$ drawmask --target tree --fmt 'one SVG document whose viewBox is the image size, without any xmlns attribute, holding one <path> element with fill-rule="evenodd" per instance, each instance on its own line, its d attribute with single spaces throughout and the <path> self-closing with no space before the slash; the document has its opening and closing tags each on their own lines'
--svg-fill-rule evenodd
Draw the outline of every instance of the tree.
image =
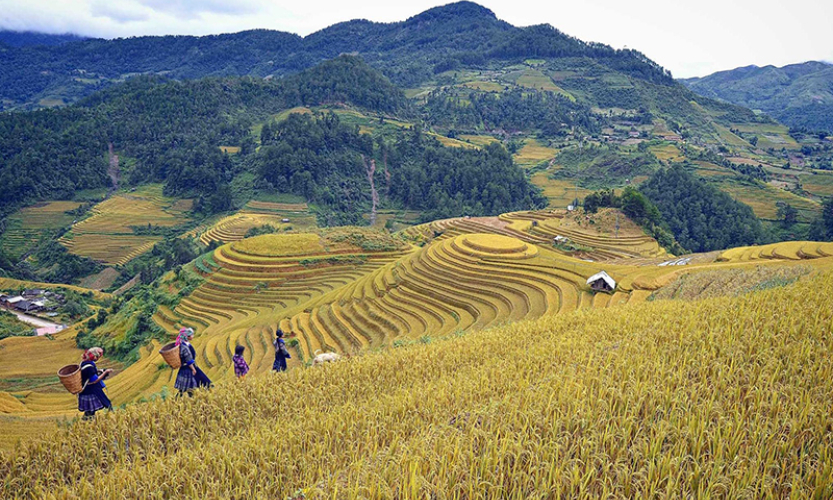
<svg viewBox="0 0 833 500">
<path fill-rule="evenodd" d="M 777 202 L 777 216 L 784 226 L 785 227 L 790 227 L 796 223 L 798 219 L 798 210 L 793 207 L 788 203 L 784 202 Z"/>
</svg>

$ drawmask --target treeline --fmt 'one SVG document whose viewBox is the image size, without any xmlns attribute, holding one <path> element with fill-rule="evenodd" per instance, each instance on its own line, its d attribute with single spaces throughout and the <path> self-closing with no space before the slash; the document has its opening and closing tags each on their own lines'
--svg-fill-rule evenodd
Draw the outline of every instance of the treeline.
<svg viewBox="0 0 833 500">
<path fill-rule="evenodd" d="M 655 172 L 651 178 L 639 187 L 640 192 L 646 195 L 657 208 L 678 242 L 687 250 L 693 252 L 705 252 L 735 247 L 765 243 L 767 239 L 765 229 L 750 207 L 735 200 L 730 196 L 679 166 L 675 166 Z"/>
<path fill-rule="evenodd" d="M 768 236 L 761 222 L 747 205 L 738 202 L 677 164 L 666 169 L 660 169 L 637 189 L 627 186 L 620 197 L 608 189 L 588 195 L 583 201 L 584 209 L 593 213 L 600 207 L 616 207 L 645 228 L 657 239 L 662 246 L 677 254 L 685 252 L 704 252 L 767 242 Z"/>
<path fill-rule="evenodd" d="M 212 79 L 178 82 L 155 77 L 135 78 L 120 86 L 103 91 L 70 108 L 0 115 L 0 182 L 4 187 L 4 195 L 0 201 L 0 216 L 25 203 L 44 198 L 69 198 L 76 190 L 107 186 L 110 182 L 107 173 L 107 153 L 110 143 L 123 158 L 122 179 L 129 184 L 165 181 L 167 194 L 196 196 L 204 200 L 200 206 L 210 212 L 228 209 L 220 200 L 234 171 L 233 166 L 219 154 L 219 145 L 238 146 L 244 156 L 256 148 L 249 130 L 257 120 L 291 107 L 317 104 L 330 100 L 371 107 L 380 111 L 408 111 L 403 93 L 377 72 L 355 57 L 343 56 L 322 66 L 281 81 L 242 79 Z"/>
<path fill-rule="evenodd" d="M 423 211 L 428 218 L 466 214 L 483 215 L 546 205 L 546 201 L 513 163 L 510 154 L 498 143 L 481 150 L 472 150 L 444 147 L 435 139 L 424 134 L 418 127 L 402 132 L 392 141 L 374 140 L 356 127 L 343 124 L 335 113 L 318 116 L 291 114 L 285 121 L 264 126 L 261 136 L 263 146 L 253 158 L 254 172 L 274 190 L 293 193 L 331 208 L 341 222 L 357 223 L 370 201 L 368 170 L 375 163 L 374 183 L 384 205 Z"/>
</svg>

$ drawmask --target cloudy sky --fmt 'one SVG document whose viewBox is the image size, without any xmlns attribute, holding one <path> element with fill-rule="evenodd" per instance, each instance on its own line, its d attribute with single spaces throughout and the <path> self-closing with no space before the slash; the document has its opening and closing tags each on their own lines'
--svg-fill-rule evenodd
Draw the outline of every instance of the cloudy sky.
<svg viewBox="0 0 833 500">
<path fill-rule="evenodd" d="M 673 72 L 676 77 L 701 76 L 716 71 L 747 65 L 781 65 L 810 60 L 833 61 L 833 0 L 823 0 L 709 0 L 690 1 L 670 0 L 479 0 L 480 4 L 490 8 L 500 18 L 517 26 L 547 23 L 583 40 L 607 43 L 617 48 L 627 47 L 637 49 Z M 70 32 L 84 35 L 109 38 L 148 35 L 181 34 L 198 35 L 233 32 L 256 28 L 274 29 L 306 35 L 337 22 L 360 18 L 383 22 L 403 20 L 433 6 L 448 3 L 442 0 L 382 1 L 286 0 L 0 0 L 0 28 L 58 33 Z"/>
</svg>

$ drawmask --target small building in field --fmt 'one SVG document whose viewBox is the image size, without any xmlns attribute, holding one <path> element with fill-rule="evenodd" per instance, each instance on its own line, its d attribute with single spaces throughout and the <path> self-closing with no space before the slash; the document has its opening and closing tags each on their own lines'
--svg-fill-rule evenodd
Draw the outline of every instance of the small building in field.
<svg viewBox="0 0 833 500">
<path fill-rule="evenodd" d="M 25 300 L 24 299 L 24 298 L 20 296 L 16 296 L 14 297 L 6 296 L 2 301 L 2 303 L 11 307 L 18 303 Z"/>
<path fill-rule="evenodd" d="M 38 305 L 34 302 L 26 300 L 20 300 L 13 305 L 14 309 L 18 311 L 26 313 L 39 311 L 43 307 Z"/>
<path fill-rule="evenodd" d="M 613 292 L 616 288 L 616 281 L 603 270 L 587 279 L 587 283 L 592 290 L 602 292 Z"/>
</svg>

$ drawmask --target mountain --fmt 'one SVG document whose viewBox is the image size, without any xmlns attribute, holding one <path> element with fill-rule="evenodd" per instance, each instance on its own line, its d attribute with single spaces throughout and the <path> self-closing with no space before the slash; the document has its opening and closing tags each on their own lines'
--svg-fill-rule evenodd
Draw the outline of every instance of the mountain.
<svg viewBox="0 0 833 500">
<path fill-rule="evenodd" d="M 431 9 L 402 22 L 384 23 L 356 20 L 336 24 L 306 37 L 276 31 L 262 30 L 199 37 L 187 36 L 141 37 L 111 40 L 92 39 L 52 46 L 1 47 L 0 52 L 0 102 L 5 101 L 6 109 L 46 107 L 74 102 L 81 97 L 136 74 L 164 74 L 173 78 L 198 78 L 206 76 L 239 76 L 278 77 L 297 72 L 343 53 L 354 53 L 379 69 L 396 84 L 412 88 L 446 70 L 483 65 L 493 61 L 520 60 L 527 58 L 555 57 L 564 58 L 589 57 L 620 72 L 654 83 L 674 85 L 670 75 L 659 66 L 634 50 L 615 50 L 605 45 L 582 42 L 546 25 L 518 28 L 499 20 L 490 10 L 470 2 L 460 2 Z"/>
<path fill-rule="evenodd" d="M 20 31 L 0 30 L 0 43 L 12 47 L 39 46 L 53 46 L 71 42 L 84 40 L 88 38 L 70 33 L 64 34 L 48 34 L 30 31 Z"/>
<path fill-rule="evenodd" d="M 718 99 L 765 112 L 783 123 L 792 127 L 826 131 L 833 131 L 833 65 L 823 62 L 811 61 L 805 63 L 789 65 L 779 68 L 771 65 L 763 67 L 749 66 L 716 73 L 705 77 L 679 80 L 686 86 L 703 96 Z"/>
</svg>

